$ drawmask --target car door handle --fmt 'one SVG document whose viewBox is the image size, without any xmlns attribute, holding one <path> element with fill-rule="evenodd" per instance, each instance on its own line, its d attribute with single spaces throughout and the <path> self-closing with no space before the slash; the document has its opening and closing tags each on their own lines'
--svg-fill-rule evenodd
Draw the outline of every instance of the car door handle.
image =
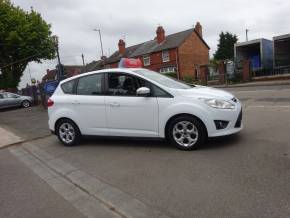
<svg viewBox="0 0 290 218">
<path fill-rule="evenodd" d="M 111 107 L 120 107 L 120 104 L 116 102 L 113 102 L 109 104 Z"/>
</svg>

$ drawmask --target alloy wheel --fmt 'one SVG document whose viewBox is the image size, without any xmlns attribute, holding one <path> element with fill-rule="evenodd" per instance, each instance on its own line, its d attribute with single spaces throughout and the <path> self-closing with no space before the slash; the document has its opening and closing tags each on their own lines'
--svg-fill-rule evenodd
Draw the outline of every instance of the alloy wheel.
<svg viewBox="0 0 290 218">
<path fill-rule="evenodd" d="M 62 123 L 59 128 L 59 136 L 62 141 L 67 144 L 68 144 L 74 141 L 75 137 L 75 130 L 73 126 L 69 123 Z"/>
<path fill-rule="evenodd" d="M 24 101 L 22 105 L 23 105 L 24 108 L 28 108 L 30 106 L 30 102 L 28 101 Z"/>
<path fill-rule="evenodd" d="M 188 121 L 180 121 L 174 125 L 172 132 L 174 140 L 181 146 L 186 147 L 192 147 L 198 140 L 198 135 L 199 137 L 198 131 L 196 127 L 192 122 Z"/>
</svg>

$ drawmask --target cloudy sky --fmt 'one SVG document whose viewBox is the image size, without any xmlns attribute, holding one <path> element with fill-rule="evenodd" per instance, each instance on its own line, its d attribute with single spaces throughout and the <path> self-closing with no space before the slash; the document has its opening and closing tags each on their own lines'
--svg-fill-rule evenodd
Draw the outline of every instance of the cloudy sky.
<svg viewBox="0 0 290 218">
<path fill-rule="evenodd" d="M 117 49 L 117 43 L 120 38 L 125 39 L 127 46 L 146 41 L 154 38 L 156 28 L 159 24 L 163 26 L 167 34 L 169 34 L 191 28 L 198 20 L 202 24 L 204 37 L 211 48 L 211 55 L 216 49 L 218 36 L 221 31 L 228 31 L 238 35 L 240 41 L 245 41 L 245 29 L 249 29 L 249 39 L 262 38 L 260 37 L 271 39 L 273 36 L 290 33 L 290 17 L 289 13 L 290 9 L 290 0 L 204 0 L 200 1 L 192 0 L 148 0 L 144 1 L 136 0 L 22 0 L 11 0 L 14 4 L 18 5 L 24 9 L 29 10 L 31 6 L 37 11 L 41 13 L 44 19 L 51 24 L 53 33 L 59 36 L 60 44 L 60 54 L 63 64 L 73 65 L 82 63 L 81 54 L 84 54 L 86 63 L 100 58 L 101 50 L 98 35 L 92 30 L 95 28 L 101 29 L 105 56 L 111 54 Z M 33 78 L 40 79 L 48 68 L 52 69 L 56 64 L 56 60 L 51 60 L 40 64 L 30 63 L 23 76 L 20 87 L 24 86 L 30 79 L 29 70 Z"/>
</svg>

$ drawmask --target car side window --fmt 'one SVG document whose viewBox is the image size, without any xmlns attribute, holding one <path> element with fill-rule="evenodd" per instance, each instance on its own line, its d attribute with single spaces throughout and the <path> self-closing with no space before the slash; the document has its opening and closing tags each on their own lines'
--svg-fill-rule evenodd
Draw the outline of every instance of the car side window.
<svg viewBox="0 0 290 218">
<path fill-rule="evenodd" d="M 172 96 L 157 86 L 152 84 L 152 92 L 153 92 L 155 97 L 170 97 Z"/>
<path fill-rule="evenodd" d="M 74 88 L 76 81 L 76 79 L 69 81 L 62 84 L 61 87 L 64 93 L 69 94 L 73 94 L 74 92 Z"/>
<path fill-rule="evenodd" d="M 12 93 L 5 93 L 3 94 L 5 98 L 17 98 L 17 95 L 16 95 Z"/>
<path fill-rule="evenodd" d="M 101 73 L 97 74 L 96 74 L 85 76 L 79 78 L 77 87 L 76 92 L 77 95 L 99 95 L 103 94 L 103 74 L 99 74 Z"/>
<path fill-rule="evenodd" d="M 4 99 L 4 97 L 1 93 L 0 95 L 0 99 Z"/>
<path fill-rule="evenodd" d="M 127 74 L 119 73 L 109 73 L 108 76 L 108 89 L 109 95 L 126 96 L 136 96 L 136 90 L 138 89 L 138 85 L 136 82 L 135 77 Z"/>
</svg>

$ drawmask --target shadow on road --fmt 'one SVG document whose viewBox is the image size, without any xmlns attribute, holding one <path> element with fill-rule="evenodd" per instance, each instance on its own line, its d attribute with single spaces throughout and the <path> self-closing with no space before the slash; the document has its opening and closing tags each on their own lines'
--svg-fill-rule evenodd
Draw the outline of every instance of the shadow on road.
<svg viewBox="0 0 290 218">
<path fill-rule="evenodd" d="M 177 149 L 165 140 L 159 139 L 151 139 L 138 138 L 132 137 L 133 138 L 113 137 L 95 137 L 92 136 L 83 138 L 81 143 L 80 146 L 100 146 L 121 147 L 150 148 L 151 148 Z M 200 146 L 197 150 L 206 150 L 221 149 L 227 147 L 236 145 L 241 138 L 241 134 L 236 134 L 234 135 L 226 136 L 222 137 L 210 138 L 204 145 Z"/>
<path fill-rule="evenodd" d="M 215 149 L 219 149 L 227 147 L 234 146 L 240 141 L 242 137 L 240 133 L 237 134 L 226 136 L 211 138 L 209 138 L 205 145 L 202 146 L 198 149 L 200 150 Z"/>
<path fill-rule="evenodd" d="M 20 107 L 11 107 L 9 108 L 2 108 L 1 107 L 0 112 L 5 112 L 12 111 L 20 109 L 23 109 Z"/>
</svg>

